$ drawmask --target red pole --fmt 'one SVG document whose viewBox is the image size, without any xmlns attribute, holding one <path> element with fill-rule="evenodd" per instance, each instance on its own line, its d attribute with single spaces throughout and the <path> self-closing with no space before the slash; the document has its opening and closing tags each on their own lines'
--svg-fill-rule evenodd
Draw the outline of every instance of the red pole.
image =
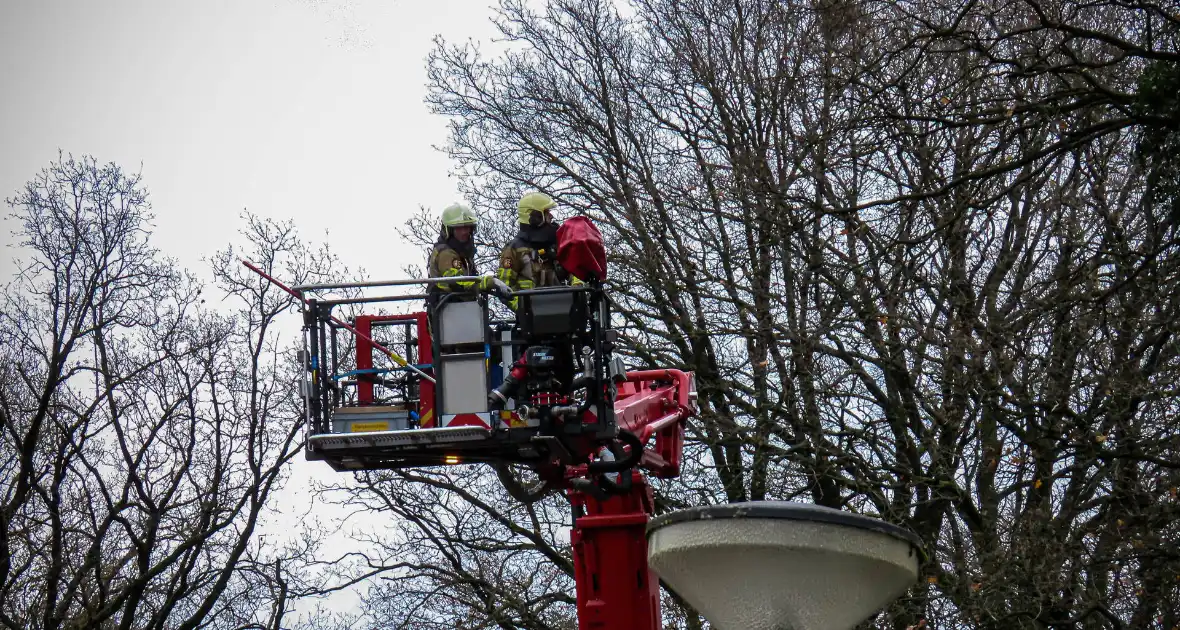
<svg viewBox="0 0 1180 630">
<path fill-rule="evenodd" d="M 437 420 L 434 416 L 435 402 L 435 385 L 431 382 L 420 384 L 419 388 L 420 408 L 425 410 L 419 418 L 420 428 L 429 428 L 437 426 Z M 429 321 L 428 314 L 424 312 L 416 313 L 418 332 L 418 358 L 420 363 L 427 364 L 433 364 L 433 347 L 429 330 Z"/>
<path fill-rule="evenodd" d="M 436 383 L 435 379 L 409 363 L 404 359 L 360 332 L 350 325 L 333 316 L 329 316 L 332 321 L 354 334 L 358 338 L 370 343 L 375 348 L 381 351 L 394 361 L 412 370 L 431 383 Z M 306 306 L 308 301 L 299 293 L 290 288 L 246 260 L 240 259 L 243 265 L 250 269 L 297 299 Z"/>
<path fill-rule="evenodd" d="M 361 405 L 367 405 L 372 404 L 374 395 L 374 379 L 373 374 L 358 374 L 357 381 L 357 402 Z M 356 347 L 356 367 L 358 371 L 369 370 L 373 367 L 372 346 L 366 341 L 358 336 Z M 372 334 L 372 316 L 361 315 L 355 318 L 356 326 L 359 333 L 367 336 Z"/>
<path fill-rule="evenodd" d="M 658 578 L 648 565 L 645 529 L 654 508 L 653 491 L 639 471 L 630 471 L 633 485 L 630 492 L 600 501 L 579 491 L 567 491 L 571 503 L 582 508 L 585 513 L 575 519 L 571 535 L 575 568 L 576 595 L 579 630 L 658 630 L 662 626 Z"/>
</svg>

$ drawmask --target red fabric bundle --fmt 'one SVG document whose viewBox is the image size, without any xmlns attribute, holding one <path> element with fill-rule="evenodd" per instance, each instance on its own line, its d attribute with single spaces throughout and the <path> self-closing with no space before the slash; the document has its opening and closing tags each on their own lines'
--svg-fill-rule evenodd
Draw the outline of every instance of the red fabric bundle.
<svg viewBox="0 0 1180 630">
<path fill-rule="evenodd" d="M 557 231 L 558 260 L 564 269 L 577 278 L 586 281 L 594 278 L 600 281 L 605 280 L 607 275 L 607 266 L 605 248 L 602 235 L 594 224 L 587 217 L 577 216 L 564 221 Z"/>
</svg>

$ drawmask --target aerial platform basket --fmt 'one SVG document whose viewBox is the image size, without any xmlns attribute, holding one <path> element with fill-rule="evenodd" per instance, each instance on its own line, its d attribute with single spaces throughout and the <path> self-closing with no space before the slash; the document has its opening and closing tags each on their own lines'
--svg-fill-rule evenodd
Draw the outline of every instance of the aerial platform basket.
<svg viewBox="0 0 1180 630">
<path fill-rule="evenodd" d="M 603 287 L 596 283 L 516 292 L 518 311 L 496 306 L 498 297 L 487 291 L 446 292 L 435 289 L 420 294 L 338 299 L 304 298 L 304 376 L 301 387 L 308 427 L 307 458 L 325 461 L 338 470 L 389 469 L 464 462 L 507 462 L 533 465 L 558 459 L 571 463 L 584 463 L 597 444 L 617 436 L 613 407 L 617 382 L 623 381 L 621 362 L 612 359 L 609 302 Z M 544 366 L 545 382 L 536 381 L 532 370 L 522 386 L 529 394 L 508 401 L 504 409 L 492 408 L 489 394 L 511 373 L 521 373 L 525 348 L 543 348 L 552 362 Z M 301 297 L 334 290 L 386 286 L 449 284 L 481 278 L 463 277 L 296 286 Z M 345 323 L 332 314 L 336 307 L 353 304 L 395 306 L 408 302 L 425 303 L 425 310 L 399 314 L 362 314 Z M 499 287 L 499 298 L 507 302 L 506 287 Z"/>
</svg>

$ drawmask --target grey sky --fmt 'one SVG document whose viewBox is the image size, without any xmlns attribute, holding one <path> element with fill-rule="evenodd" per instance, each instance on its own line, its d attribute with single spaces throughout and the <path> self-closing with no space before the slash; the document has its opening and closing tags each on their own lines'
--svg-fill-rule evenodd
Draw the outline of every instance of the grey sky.
<svg viewBox="0 0 1180 630">
<path fill-rule="evenodd" d="M 393 229 L 421 204 L 438 209 L 457 197 L 446 158 L 431 147 L 445 142 L 445 121 L 426 111 L 424 59 L 436 33 L 453 41 L 490 36 L 490 1 L 282 0 L 167 2 L 140 0 L 6 0 L 0 4 L 0 108 L 0 198 L 9 196 L 62 150 L 116 162 L 143 173 L 157 218 L 155 244 L 195 271 L 204 272 L 198 258 L 224 246 L 238 226 L 242 207 L 269 217 L 295 219 L 306 237 L 318 238 L 331 227 L 331 241 L 351 266 L 363 265 L 373 277 L 398 276 L 403 265 L 423 255 L 398 243 Z M 0 255 L 4 269 L 10 265 L 10 249 Z M 7 221 L 0 242 L 11 242 Z"/>
</svg>

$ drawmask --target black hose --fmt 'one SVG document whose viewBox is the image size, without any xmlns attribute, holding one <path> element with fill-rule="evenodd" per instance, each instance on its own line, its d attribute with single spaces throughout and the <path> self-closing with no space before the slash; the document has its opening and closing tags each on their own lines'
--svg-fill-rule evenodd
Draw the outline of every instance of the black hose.
<svg viewBox="0 0 1180 630">
<path fill-rule="evenodd" d="M 598 476 L 600 485 L 607 493 L 617 495 L 626 494 L 631 491 L 633 484 L 633 475 L 631 470 L 627 470 L 619 473 L 603 473 Z M 621 445 L 617 442 L 612 442 L 610 446 L 611 451 L 617 457 L 623 454 Z M 614 481 L 610 477 L 612 474 L 617 476 L 618 481 Z"/>
<path fill-rule="evenodd" d="M 523 503 L 530 504 L 539 500 L 550 492 L 551 487 L 548 480 L 541 481 L 540 485 L 528 490 L 514 477 L 506 464 L 502 462 L 497 462 L 493 465 L 501 483 L 512 498 Z"/>
<path fill-rule="evenodd" d="M 607 493 L 618 495 L 630 493 L 633 484 L 632 471 L 628 470 L 620 473 L 613 473 L 618 475 L 619 482 L 612 481 L 608 475 L 612 473 L 604 473 L 599 477 L 601 486 Z"/>
<path fill-rule="evenodd" d="M 591 480 L 582 478 L 575 478 L 568 481 L 571 488 L 585 493 L 592 496 L 600 501 L 604 501 L 608 500 L 609 496 L 605 490 Z"/>
<path fill-rule="evenodd" d="M 638 465 L 642 456 L 643 449 L 643 445 L 637 436 L 630 432 L 625 430 L 619 430 L 619 439 L 631 446 L 631 452 L 629 457 L 624 460 L 604 461 L 600 460 L 587 463 L 588 471 L 593 473 L 610 472 L 622 472 L 630 469 Z"/>
</svg>

